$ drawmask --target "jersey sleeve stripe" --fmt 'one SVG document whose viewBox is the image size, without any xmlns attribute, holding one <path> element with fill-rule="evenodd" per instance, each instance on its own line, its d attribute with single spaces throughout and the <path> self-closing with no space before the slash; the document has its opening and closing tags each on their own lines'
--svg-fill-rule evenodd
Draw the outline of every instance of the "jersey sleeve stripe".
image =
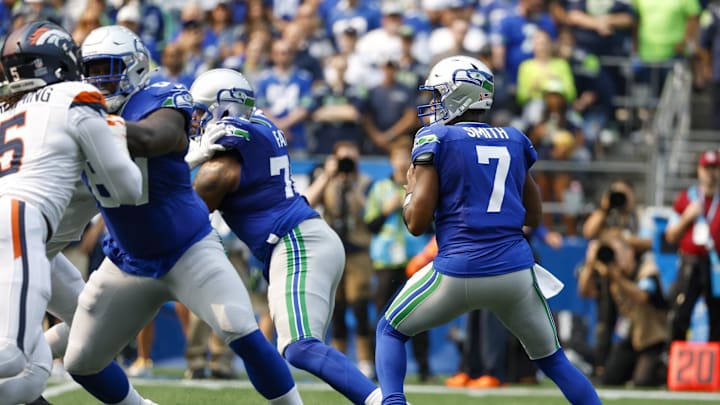
<svg viewBox="0 0 720 405">
<path fill-rule="evenodd" d="M 98 112 L 99 113 L 107 113 L 107 109 L 104 96 L 100 93 L 96 91 L 82 91 L 77 94 L 73 99 L 70 105 L 70 108 L 77 107 L 89 107 Z"/>
<path fill-rule="evenodd" d="M 104 97 L 101 93 L 93 91 L 82 91 L 75 96 L 72 103 L 84 103 L 101 104 L 105 108 L 105 101 Z"/>
<path fill-rule="evenodd" d="M 89 107 L 96 111 L 100 113 L 103 112 L 107 113 L 106 105 L 103 103 L 79 102 L 73 101 L 70 106 L 70 108 L 79 107 Z"/>
</svg>

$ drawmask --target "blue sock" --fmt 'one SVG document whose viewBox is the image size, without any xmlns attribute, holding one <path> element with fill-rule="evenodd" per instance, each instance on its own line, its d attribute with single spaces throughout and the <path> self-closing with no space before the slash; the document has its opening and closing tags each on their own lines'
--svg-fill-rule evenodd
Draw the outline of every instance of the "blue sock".
<svg viewBox="0 0 720 405">
<path fill-rule="evenodd" d="M 103 403 L 110 404 L 119 403 L 127 397 L 130 387 L 127 377 L 119 365 L 114 361 L 99 373 L 88 375 L 76 375 L 72 374 L 73 379 L 79 384 L 88 392 Z"/>
<path fill-rule="evenodd" d="M 409 337 L 399 332 L 390 325 L 383 316 L 378 324 L 376 332 L 376 369 L 378 377 L 383 394 L 383 405 L 396 404 L 405 404 L 404 387 L 404 380 L 406 375 L 407 361 L 405 348 L 405 344 Z"/>
<path fill-rule="evenodd" d="M 293 388 L 295 384 L 286 363 L 277 351 L 266 339 L 259 330 L 233 341 L 228 345 L 243 360 L 249 379 L 258 392 L 267 399 L 274 399 L 285 394 Z"/>
<path fill-rule="evenodd" d="M 362 405 L 369 394 L 377 388 L 373 382 L 364 375 L 340 352 L 314 338 L 305 338 L 288 345 L 285 351 L 285 358 L 294 366 L 307 371 L 320 378 L 349 399 L 354 403 Z"/>
<path fill-rule="evenodd" d="M 535 364 L 557 385 L 571 404 L 578 405 L 600 405 L 601 402 L 594 388 L 588 379 L 567 359 L 562 349 L 558 349 L 555 353 L 547 357 L 535 360 Z"/>
</svg>

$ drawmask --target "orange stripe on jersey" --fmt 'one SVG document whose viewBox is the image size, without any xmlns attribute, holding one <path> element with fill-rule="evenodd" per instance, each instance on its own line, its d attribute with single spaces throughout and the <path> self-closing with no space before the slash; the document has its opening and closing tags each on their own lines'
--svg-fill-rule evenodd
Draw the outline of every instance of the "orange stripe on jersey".
<svg viewBox="0 0 720 405">
<path fill-rule="evenodd" d="M 11 202 L 11 219 L 13 251 L 13 258 L 16 259 L 22 256 L 22 249 L 20 227 L 20 218 L 19 201 L 14 199 Z"/>
<path fill-rule="evenodd" d="M 74 103 L 95 104 L 100 104 L 106 108 L 105 99 L 101 93 L 93 91 L 84 91 L 77 94 L 74 98 L 72 102 Z"/>
</svg>

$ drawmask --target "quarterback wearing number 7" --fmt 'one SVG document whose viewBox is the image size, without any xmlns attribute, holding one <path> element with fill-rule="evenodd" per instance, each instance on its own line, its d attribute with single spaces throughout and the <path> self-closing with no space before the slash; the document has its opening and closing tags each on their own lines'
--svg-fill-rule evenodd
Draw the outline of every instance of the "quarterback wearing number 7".
<svg viewBox="0 0 720 405">
<path fill-rule="evenodd" d="M 555 382 L 572 404 L 599 404 L 600 400 L 589 380 L 569 362 L 560 347 L 553 319 L 540 287 L 531 249 L 523 236 L 522 225 L 537 226 L 541 213 L 541 203 L 538 188 L 528 170 L 538 157 L 529 139 L 520 131 L 511 127 L 492 127 L 478 121 L 484 111 L 491 107 L 494 89 L 493 74 L 480 60 L 464 56 L 454 56 L 439 61 L 431 70 L 421 90 L 433 92 L 431 103 L 417 108 L 425 126 L 416 134 L 402 215 L 410 232 L 416 235 L 423 233 L 435 222 L 438 252 L 433 264 L 415 273 L 387 307 L 377 326 L 376 366 L 385 404 L 406 404 L 403 386 L 406 367 L 405 342 L 415 334 L 448 322 L 466 312 L 481 308 L 491 310 L 521 342 L 527 354 L 546 375 Z"/>
</svg>

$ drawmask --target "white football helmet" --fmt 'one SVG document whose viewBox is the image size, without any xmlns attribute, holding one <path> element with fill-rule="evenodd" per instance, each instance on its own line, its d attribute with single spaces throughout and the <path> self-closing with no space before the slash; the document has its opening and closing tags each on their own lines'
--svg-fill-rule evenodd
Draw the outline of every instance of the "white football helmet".
<svg viewBox="0 0 720 405">
<path fill-rule="evenodd" d="M 430 104 L 418 106 L 418 115 L 424 123 L 423 117 L 429 117 L 427 124 L 439 123 L 444 124 L 461 115 L 468 110 L 486 110 L 491 108 L 494 89 L 493 74 L 487 66 L 477 59 L 467 56 L 458 55 L 442 59 L 432 68 L 424 84 L 420 86 L 420 91 L 433 91 L 433 97 Z"/>
<path fill-rule="evenodd" d="M 190 89 L 195 105 L 192 127 L 195 128 L 195 135 L 200 135 L 207 125 L 227 116 L 249 119 L 254 109 L 255 101 L 253 88 L 247 79 L 240 73 L 231 69 L 219 68 L 206 71 L 196 78 Z"/>
<path fill-rule="evenodd" d="M 86 72 L 85 80 L 103 91 L 109 111 L 114 113 L 120 110 L 130 95 L 148 83 L 150 70 L 150 53 L 137 35 L 125 27 L 117 25 L 100 27 L 95 29 L 87 36 L 82 45 L 81 50 Z M 100 63 L 109 63 L 109 71 L 105 74 L 93 74 L 94 66 Z"/>
</svg>

